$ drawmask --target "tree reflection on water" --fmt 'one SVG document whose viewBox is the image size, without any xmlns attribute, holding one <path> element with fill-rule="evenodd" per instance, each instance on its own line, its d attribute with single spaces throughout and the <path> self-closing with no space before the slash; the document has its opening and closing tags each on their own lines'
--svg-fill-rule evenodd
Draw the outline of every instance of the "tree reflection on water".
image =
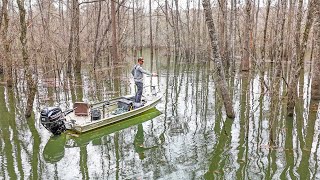
<svg viewBox="0 0 320 180">
<path fill-rule="evenodd" d="M 164 93 L 162 102 L 154 109 L 134 118 L 77 136 L 68 133 L 55 138 L 39 124 L 39 110 L 46 106 L 56 105 L 66 109 L 72 106 L 72 102 L 81 100 L 91 102 L 108 99 L 119 95 L 134 94 L 135 88 L 129 70 L 124 67 L 95 74 L 83 71 L 81 75 L 67 78 L 68 81 L 59 82 L 63 86 L 52 86 L 44 79 L 39 78 L 39 91 L 36 96 L 33 118 L 25 119 L 22 112 L 25 96 L 20 86 L 10 90 L 0 85 L 0 177 L 15 179 L 173 179 L 235 179 L 239 178 L 252 179 L 285 179 L 290 178 L 313 179 L 319 178 L 318 154 L 319 150 L 319 133 L 318 102 L 310 102 L 310 79 L 306 70 L 305 78 L 300 79 L 299 99 L 293 118 L 285 117 L 286 85 L 281 79 L 272 84 L 269 78 L 273 74 L 266 71 L 262 78 L 258 72 L 229 74 L 228 80 L 237 118 L 233 120 L 227 118 L 219 94 L 215 89 L 213 80 L 214 72 L 210 64 L 205 62 L 193 63 L 171 63 L 169 57 L 157 65 L 159 77 L 145 77 L 145 94 L 151 93 L 150 85 L 156 85 L 157 91 Z M 266 80 L 268 87 L 261 83 L 261 78 Z"/>
</svg>

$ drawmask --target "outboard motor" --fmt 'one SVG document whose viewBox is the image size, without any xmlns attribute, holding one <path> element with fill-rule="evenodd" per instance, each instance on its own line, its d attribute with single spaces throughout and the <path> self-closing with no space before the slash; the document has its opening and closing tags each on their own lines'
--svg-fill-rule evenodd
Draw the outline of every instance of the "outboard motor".
<svg viewBox="0 0 320 180">
<path fill-rule="evenodd" d="M 65 131 L 66 129 L 64 121 L 64 119 L 65 121 L 64 114 L 61 109 L 62 108 L 56 107 L 47 107 L 40 111 L 40 117 L 41 123 L 44 127 L 55 135 L 59 135 Z"/>
</svg>

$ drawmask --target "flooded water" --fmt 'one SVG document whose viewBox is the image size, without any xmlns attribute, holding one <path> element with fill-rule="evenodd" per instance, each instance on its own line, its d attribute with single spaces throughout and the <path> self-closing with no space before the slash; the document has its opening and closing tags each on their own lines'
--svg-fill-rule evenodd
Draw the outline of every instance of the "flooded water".
<svg viewBox="0 0 320 180">
<path fill-rule="evenodd" d="M 152 93 L 149 85 L 155 85 L 158 93 L 163 93 L 162 102 L 157 107 L 131 119 L 77 136 L 66 134 L 59 136 L 52 136 L 39 122 L 39 111 L 46 106 L 59 106 L 65 109 L 72 107 L 72 103 L 76 101 L 96 102 L 127 94 L 134 94 L 135 88 L 130 72 L 130 67 L 104 69 L 95 73 L 84 70 L 82 74 L 75 77 L 41 75 L 38 81 L 39 89 L 34 106 L 34 116 L 26 121 L 23 115 L 24 100 L 23 85 L 10 89 L 0 85 L 0 179 L 239 179 L 320 179 L 319 156 L 319 131 L 318 104 L 310 101 L 310 72 L 306 70 L 299 84 L 299 97 L 294 117 L 288 119 L 285 114 L 286 90 L 284 80 L 272 85 L 270 80 L 275 78 L 271 70 L 266 72 L 262 78 L 259 72 L 229 74 L 228 82 L 233 99 L 236 116 L 234 120 L 227 118 L 220 98 L 213 82 L 214 70 L 208 63 L 177 63 L 172 59 L 160 59 L 151 63 L 145 57 L 145 68 L 158 73 L 159 77 L 145 77 L 145 95 Z M 266 85 L 261 84 L 261 79 L 265 79 Z"/>
</svg>

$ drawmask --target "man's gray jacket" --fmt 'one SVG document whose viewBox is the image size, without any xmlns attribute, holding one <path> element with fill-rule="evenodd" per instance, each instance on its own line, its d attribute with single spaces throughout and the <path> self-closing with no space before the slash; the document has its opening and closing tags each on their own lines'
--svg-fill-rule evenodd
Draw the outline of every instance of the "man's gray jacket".
<svg viewBox="0 0 320 180">
<path fill-rule="evenodd" d="M 136 82 L 140 82 L 143 83 L 143 74 L 152 75 L 151 73 L 143 69 L 140 65 L 141 64 L 136 64 L 132 70 L 131 72 L 134 77 L 134 81 Z"/>
</svg>

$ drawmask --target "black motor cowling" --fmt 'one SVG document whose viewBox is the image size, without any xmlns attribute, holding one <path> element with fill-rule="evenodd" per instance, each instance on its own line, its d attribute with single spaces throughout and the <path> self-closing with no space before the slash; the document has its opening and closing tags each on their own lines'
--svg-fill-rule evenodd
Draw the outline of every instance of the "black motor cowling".
<svg viewBox="0 0 320 180">
<path fill-rule="evenodd" d="M 41 123 L 44 127 L 55 135 L 59 135 L 65 131 L 66 129 L 64 121 L 64 119 L 65 121 L 64 114 L 61 109 L 62 108 L 56 107 L 47 107 L 40 111 L 40 117 Z"/>
</svg>

